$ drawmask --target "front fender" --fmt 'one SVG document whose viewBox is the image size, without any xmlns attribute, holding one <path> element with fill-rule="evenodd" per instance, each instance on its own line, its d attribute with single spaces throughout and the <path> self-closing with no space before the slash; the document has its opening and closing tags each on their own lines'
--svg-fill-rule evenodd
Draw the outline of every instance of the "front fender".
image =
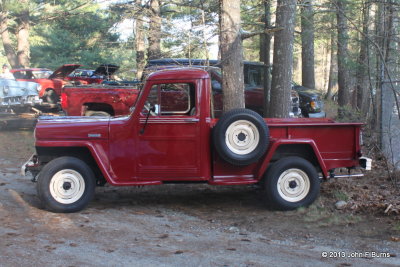
<svg viewBox="0 0 400 267">
<path fill-rule="evenodd" d="M 36 144 L 37 147 L 58 148 L 64 148 L 62 147 L 68 148 L 75 147 L 79 148 L 79 147 L 88 149 L 91 155 L 105 179 L 110 182 L 114 179 L 110 175 L 109 168 L 110 164 L 108 154 L 108 140 L 100 140 L 96 142 L 84 141 L 37 141 Z"/>
</svg>

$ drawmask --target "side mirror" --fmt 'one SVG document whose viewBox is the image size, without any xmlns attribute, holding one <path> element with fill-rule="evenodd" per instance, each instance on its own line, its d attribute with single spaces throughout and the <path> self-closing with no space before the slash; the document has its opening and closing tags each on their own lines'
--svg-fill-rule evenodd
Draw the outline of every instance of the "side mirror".
<svg viewBox="0 0 400 267">
<path fill-rule="evenodd" d="M 155 106 L 151 106 L 150 111 L 155 113 L 158 114 L 158 108 L 159 110 L 158 105 L 153 105 Z"/>
<path fill-rule="evenodd" d="M 214 79 L 211 83 L 212 89 L 214 91 L 222 91 L 222 88 L 221 83 L 215 80 Z"/>
</svg>

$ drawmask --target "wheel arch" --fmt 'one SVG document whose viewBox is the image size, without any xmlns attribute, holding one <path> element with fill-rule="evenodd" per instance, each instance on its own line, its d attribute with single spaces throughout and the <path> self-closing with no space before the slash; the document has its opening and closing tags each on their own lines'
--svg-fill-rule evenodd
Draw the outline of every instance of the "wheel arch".
<svg viewBox="0 0 400 267">
<path fill-rule="evenodd" d="M 82 105 L 82 114 L 80 115 L 84 115 L 86 111 L 103 111 L 108 113 L 112 116 L 116 115 L 115 114 L 115 111 L 112 105 L 105 103 L 91 102 L 87 102 Z"/>
<path fill-rule="evenodd" d="M 97 185 L 102 185 L 109 181 L 106 180 L 107 175 L 106 170 L 102 164 L 99 164 L 100 160 L 96 154 L 92 147 L 82 146 L 55 147 L 37 146 L 36 149 L 39 160 L 41 165 L 43 166 L 52 160 L 59 157 L 68 156 L 77 158 L 81 160 L 87 164 L 92 170 L 95 175 Z"/>
<path fill-rule="evenodd" d="M 304 159 L 308 161 L 318 170 L 323 174 L 324 178 L 328 178 L 328 172 L 325 165 L 320 153 L 314 141 L 312 140 L 302 140 L 282 139 L 271 143 L 271 144 L 267 152 L 267 154 L 259 170 L 258 175 L 259 179 L 262 179 L 269 165 L 279 160 L 279 159 L 291 156 L 296 156 Z"/>
</svg>

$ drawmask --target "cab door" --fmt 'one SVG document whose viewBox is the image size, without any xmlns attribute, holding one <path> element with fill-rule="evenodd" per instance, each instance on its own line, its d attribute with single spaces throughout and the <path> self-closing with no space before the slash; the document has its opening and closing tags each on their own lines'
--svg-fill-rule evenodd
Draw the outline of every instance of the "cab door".
<svg viewBox="0 0 400 267">
<path fill-rule="evenodd" d="M 146 100 L 144 107 L 139 116 L 139 135 L 137 141 L 136 163 L 137 179 L 154 180 L 174 180 L 186 178 L 184 180 L 197 180 L 201 179 L 200 163 L 200 154 L 202 141 L 199 137 L 200 129 L 199 112 L 197 107 L 196 92 L 197 82 L 180 81 L 176 82 L 157 84 L 153 85 Z"/>
</svg>

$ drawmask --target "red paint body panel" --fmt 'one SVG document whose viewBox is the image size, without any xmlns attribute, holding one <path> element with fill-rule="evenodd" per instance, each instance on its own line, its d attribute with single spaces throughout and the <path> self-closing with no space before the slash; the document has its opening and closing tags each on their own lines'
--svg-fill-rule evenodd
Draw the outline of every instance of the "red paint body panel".
<svg viewBox="0 0 400 267">
<path fill-rule="evenodd" d="M 341 167 L 353 167 L 358 165 L 358 159 L 360 155 L 359 138 L 361 123 L 337 123 L 329 119 L 265 119 L 270 131 L 270 145 L 264 157 L 257 163 L 242 167 L 232 166 L 221 159 L 212 147 L 211 140 L 211 132 L 218 119 L 211 119 L 211 84 L 207 72 L 197 69 L 166 70 L 154 73 L 149 76 L 142 90 L 137 96 L 135 107 L 130 115 L 115 118 L 69 117 L 52 120 L 46 119 L 39 119 L 36 129 L 36 147 L 58 147 L 83 146 L 88 147 L 107 181 L 113 185 L 142 185 L 159 184 L 163 182 L 203 181 L 217 185 L 251 184 L 260 181 L 276 151 L 283 145 L 301 144 L 310 147 L 324 176 L 327 177 L 330 169 Z M 195 89 L 195 113 L 178 115 L 156 115 L 147 117 L 142 110 L 152 87 L 164 83 L 183 83 L 192 84 Z"/>
<path fill-rule="evenodd" d="M 86 107 L 89 105 L 109 106 L 113 111 L 114 116 L 130 114 L 130 108 L 135 102 L 137 97 L 138 91 L 137 87 L 132 87 L 122 86 L 120 87 L 95 84 L 97 86 L 78 86 L 80 87 L 68 86 L 64 87 L 61 99 L 61 106 L 68 116 L 81 116 L 85 115 Z"/>
</svg>

